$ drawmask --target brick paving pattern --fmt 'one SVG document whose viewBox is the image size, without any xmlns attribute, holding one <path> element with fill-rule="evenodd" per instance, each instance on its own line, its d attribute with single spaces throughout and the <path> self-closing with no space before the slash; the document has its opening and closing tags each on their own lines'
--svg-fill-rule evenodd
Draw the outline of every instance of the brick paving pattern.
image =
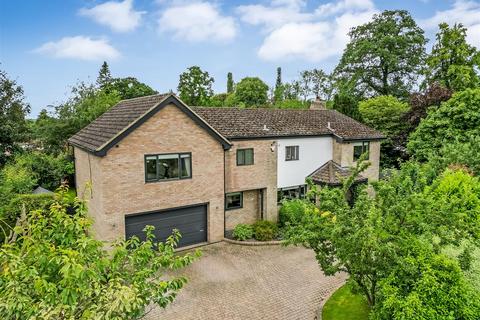
<svg viewBox="0 0 480 320">
<path fill-rule="evenodd" d="M 222 319 L 241 320 L 258 319 L 267 320 L 314 319 L 317 310 L 323 298 L 343 284 L 346 278 L 344 274 L 328 277 L 324 276 L 315 259 L 313 251 L 298 247 L 268 246 L 243 246 L 222 242 L 203 247 L 201 258 L 179 273 L 186 276 L 189 281 L 173 303 L 165 309 L 156 308 L 145 317 L 149 320 L 157 319 L 168 320 L 201 320 Z"/>
</svg>

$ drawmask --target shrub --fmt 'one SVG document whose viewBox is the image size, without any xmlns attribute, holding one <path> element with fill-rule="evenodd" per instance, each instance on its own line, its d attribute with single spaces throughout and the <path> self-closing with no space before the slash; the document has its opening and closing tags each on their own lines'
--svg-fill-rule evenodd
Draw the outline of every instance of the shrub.
<svg viewBox="0 0 480 320">
<path fill-rule="evenodd" d="M 279 223 L 281 227 L 298 225 L 301 222 L 302 218 L 306 211 L 308 203 L 300 199 L 294 199 L 292 200 L 287 200 L 282 202 L 282 206 L 279 212 Z"/>
<path fill-rule="evenodd" d="M 256 239 L 260 241 L 268 241 L 272 240 L 277 237 L 278 233 L 278 226 L 274 223 L 270 221 L 262 220 L 261 221 L 257 221 L 253 226 L 255 236 L 255 240 Z"/>
<path fill-rule="evenodd" d="M 243 241 L 250 239 L 253 237 L 254 231 L 252 226 L 247 224 L 238 224 L 234 229 L 233 233 L 233 237 L 238 240 Z"/>
</svg>

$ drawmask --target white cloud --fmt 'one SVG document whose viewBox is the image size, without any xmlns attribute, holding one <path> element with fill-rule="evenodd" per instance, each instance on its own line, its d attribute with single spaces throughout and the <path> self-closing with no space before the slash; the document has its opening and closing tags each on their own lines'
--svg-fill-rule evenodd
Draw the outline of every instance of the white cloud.
<svg viewBox="0 0 480 320">
<path fill-rule="evenodd" d="M 336 14 L 347 11 L 355 11 L 374 10 L 374 3 L 370 0 L 342 0 L 340 1 L 327 3 L 319 6 L 316 11 L 315 10 L 316 15 L 324 17 Z"/>
<path fill-rule="evenodd" d="M 252 5 L 244 5 L 237 7 L 237 12 L 243 22 L 253 25 L 259 25 L 264 26 L 267 30 L 271 30 L 277 27 L 280 27 L 285 24 L 295 22 L 302 22 L 311 20 L 312 14 L 301 12 L 301 9 L 305 6 L 305 2 L 300 0 L 276 0 L 271 2 L 271 6 L 259 5 L 258 4 Z"/>
<path fill-rule="evenodd" d="M 333 56 L 341 54 L 349 40 L 348 32 L 351 28 L 369 21 L 377 11 L 372 1 L 368 0 L 341 0 L 321 5 L 313 12 L 305 12 L 304 1 L 277 0 L 271 2 L 269 6 L 258 5 L 242 6 L 238 7 L 237 11 L 241 16 L 242 21 L 255 25 L 263 26 L 267 33 L 263 42 L 258 51 L 259 57 L 265 60 L 303 59 L 315 62 L 323 60 Z"/>
<path fill-rule="evenodd" d="M 50 55 L 56 58 L 68 58 L 86 60 L 92 60 L 115 59 L 119 57 L 120 53 L 104 39 L 99 39 L 95 40 L 89 37 L 83 36 L 75 36 L 73 37 L 65 37 L 56 42 L 48 42 L 33 51 L 35 52 Z"/>
<path fill-rule="evenodd" d="M 213 42 L 226 42 L 233 39 L 236 35 L 237 30 L 234 19 L 228 16 L 222 16 L 219 10 L 214 4 L 207 2 L 196 2 L 192 3 L 186 3 L 174 4 L 163 11 L 158 21 L 160 32 L 167 33 L 172 33 L 174 38 L 194 42 L 210 41 Z"/>
<path fill-rule="evenodd" d="M 145 12 L 143 11 L 135 11 L 133 7 L 133 0 L 124 0 L 123 2 L 109 1 L 88 9 L 84 8 L 80 9 L 79 14 L 91 18 L 100 24 L 110 27 L 113 31 L 120 32 L 126 32 L 134 30 L 140 23 L 142 16 Z"/>
<path fill-rule="evenodd" d="M 452 8 L 442 11 L 438 11 L 430 18 L 420 21 L 420 24 L 423 28 L 433 30 L 437 29 L 439 23 L 445 22 L 451 25 L 457 23 L 461 23 L 468 28 L 467 35 L 467 41 L 475 46 L 480 47 L 480 2 L 474 1 L 456 0 L 452 7 Z"/>
</svg>

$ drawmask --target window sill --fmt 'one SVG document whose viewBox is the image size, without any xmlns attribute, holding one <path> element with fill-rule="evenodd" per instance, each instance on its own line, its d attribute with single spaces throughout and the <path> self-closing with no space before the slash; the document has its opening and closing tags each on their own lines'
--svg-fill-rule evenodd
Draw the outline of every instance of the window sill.
<svg viewBox="0 0 480 320">
<path fill-rule="evenodd" d="M 164 182 L 180 181 L 192 179 L 192 177 L 186 177 L 184 178 L 175 178 L 167 179 L 157 180 L 145 181 L 145 184 L 159 183 Z"/>
</svg>

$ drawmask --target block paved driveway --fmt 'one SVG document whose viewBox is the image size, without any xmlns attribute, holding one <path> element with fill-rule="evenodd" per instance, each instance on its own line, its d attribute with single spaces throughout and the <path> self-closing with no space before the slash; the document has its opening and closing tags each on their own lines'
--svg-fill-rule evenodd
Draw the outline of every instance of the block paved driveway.
<svg viewBox="0 0 480 320">
<path fill-rule="evenodd" d="M 292 319 L 314 319 L 320 303 L 325 297 L 343 284 L 346 278 L 343 274 L 330 277 L 324 276 L 314 257 L 313 251 L 298 247 L 268 246 L 243 246 L 221 242 L 200 248 L 203 254 L 201 258 L 179 273 L 185 275 L 189 280 L 174 302 L 165 309 L 156 307 L 146 318 L 150 320 L 156 319 L 169 320 L 240 319 L 244 320 L 255 319 L 275 320 Z"/>
</svg>

